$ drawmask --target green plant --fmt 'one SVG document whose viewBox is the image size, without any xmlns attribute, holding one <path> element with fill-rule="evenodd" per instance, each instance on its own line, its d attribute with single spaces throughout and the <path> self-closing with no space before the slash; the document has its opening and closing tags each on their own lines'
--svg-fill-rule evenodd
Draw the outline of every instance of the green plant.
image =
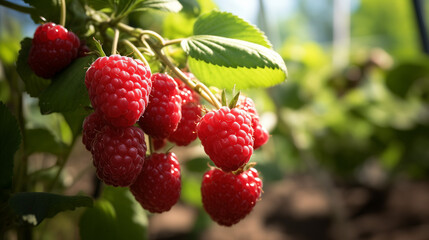
<svg viewBox="0 0 429 240">
<path fill-rule="evenodd" d="M 95 200 L 91 197 L 83 195 L 69 196 L 63 195 L 66 188 L 61 181 L 63 171 L 73 149 L 82 132 L 83 119 L 92 112 L 89 96 L 84 81 L 87 70 L 97 57 L 109 51 L 113 54 L 132 55 L 150 67 L 152 73 L 167 72 L 176 77 L 201 96 L 206 109 L 220 109 L 226 97 L 219 97 L 220 90 L 230 93 L 236 90 L 269 87 L 283 82 L 287 76 L 286 67 L 281 57 L 272 48 L 264 33 L 252 25 L 229 13 L 210 10 L 200 15 L 188 11 L 200 5 L 190 0 L 191 7 L 182 11 L 193 24 L 192 33 L 184 31 L 188 26 L 179 22 L 176 29 L 161 34 L 155 31 L 157 15 L 153 10 L 168 12 L 178 12 L 183 8 L 178 0 L 110 0 L 106 1 L 82 0 L 53 1 L 49 0 L 25 0 L 31 7 L 25 7 L 1 0 L 1 5 L 29 14 L 36 23 L 53 22 L 65 26 L 79 37 L 92 51 L 86 56 L 77 58 L 50 79 L 37 77 L 27 63 L 33 39 L 27 38 L 22 39 L 14 76 L 7 79 L 11 94 L 6 104 L 0 103 L 0 169 L 1 199 L 0 203 L 2 234 L 11 229 L 15 229 L 20 239 L 30 239 L 34 228 L 44 220 L 64 211 L 84 207 L 88 207 L 80 217 L 80 234 L 82 239 L 104 238 L 145 239 L 146 215 L 126 188 L 106 187 L 101 196 Z M 43 115 L 53 116 L 53 122 L 59 126 L 56 132 L 46 128 L 29 126 L 30 119 L 24 114 L 24 91 L 37 100 L 38 108 Z M 29 160 L 32 154 L 43 152 L 55 156 L 55 164 L 48 168 L 42 168 L 35 172 L 29 170 Z M 140 13 L 155 22 L 153 27 L 136 21 Z M 182 68 L 188 68 L 197 78 L 191 78 L 183 72 Z M 93 233 L 98 226 L 104 229 L 103 233 Z M 176 38 L 166 38 L 173 35 L 180 36 Z"/>
</svg>

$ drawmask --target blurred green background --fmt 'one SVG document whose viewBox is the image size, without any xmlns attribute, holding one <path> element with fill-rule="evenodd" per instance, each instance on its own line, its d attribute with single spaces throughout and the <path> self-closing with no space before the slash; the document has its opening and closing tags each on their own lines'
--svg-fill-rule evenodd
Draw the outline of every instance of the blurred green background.
<svg viewBox="0 0 429 240">
<path fill-rule="evenodd" d="M 417 13 L 421 11 L 424 23 L 428 21 L 426 14 L 429 8 L 426 1 L 380 0 L 255 0 L 249 1 L 227 0 L 182 0 L 183 10 L 180 14 L 155 12 L 134 14 L 129 19 L 130 24 L 157 31 L 167 38 L 185 37 L 192 35 L 192 24 L 198 15 L 214 8 L 231 12 L 251 22 L 264 31 L 286 63 L 290 77 L 285 83 L 268 89 L 244 90 L 255 102 L 263 124 L 269 129 L 271 137 L 268 143 L 254 153 L 253 159 L 264 180 L 264 194 L 249 218 L 229 229 L 215 226 L 202 210 L 199 189 L 202 173 L 207 170 L 208 159 L 197 142 L 189 148 L 173 148 L 181 158 L 183 184 L 180 206 L 167 215 L 149 217 L 149 235 L 151 239 L 429 239 L 429 191 L 429 60 L 423 46 L 425 25 L 419 32 Z M 0 7 L 0 100 L 7 103 L 12 96 L 7 78 L 16 77 L 15 65 L 22 37 L 31 37 L 36 26 L 27 15 Z M 28 127 L 44 127 L 62 143 L 70 143 L 71 130 L 60 114 L 41 116 L 36 99 L 25 96 L 25 112 Z M 78 239 L 77 228 L 79 212 L 59 214 L 57 222 L 50 220 L 41 225 L 37 236 L 41 239 Z M 81 178 L 69 192 L 93 191 L 85 186 L 92 183 L 91 178 Z M 64 177 L 64 189 L 68 188 L 67 182 L 78 175 L 72 172 L 80 168 L 70 163 Z M 87 157 L 81 144 L 76 147 L 74 156 L 79 159 Z M 171 49 L 170 53 L 180 64 L 182 55 L 179 49 Z M 76 165 L 83 164 L 85 170 L 91 163 L 83 159 L 75 161 Z M 11 1 L 24 5 L 21 1 Z M 64 234 L 71 231 L 75 234 Z"/>
</svg>

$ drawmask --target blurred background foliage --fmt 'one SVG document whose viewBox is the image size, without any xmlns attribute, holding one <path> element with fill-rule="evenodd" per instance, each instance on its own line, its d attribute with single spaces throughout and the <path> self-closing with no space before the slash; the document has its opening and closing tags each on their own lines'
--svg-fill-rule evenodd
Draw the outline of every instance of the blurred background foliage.
<svg viewBox="0 0 429 240">
<path fill-rule="evenodd" d="M 285 4 L 280 1 L 188 0 L 180 0 L 184 8 L 181 13 L 170 13 L 149 11 L 131 15 L 128 20 L 130 25 L 157 31 L 167 38 L 179 38 L 192 35 L 192 24 L 199 15 L 215 8 L 230 11 L 257 25 L 264 31 L 288 66 L 289 78 L 285 83 L 268 89 L 244 90 L 245 94 L 254 99 L 264 125 L 270 130 L 271 140 L 253 155 L 251 160 L 258 163 L 256 167 L 261 172 L 265 186 L 289 176 L 321 171 L 329 175 L 332 180 L 345 184 L 360 184 L 372 187 L 387 187 L 398 179 L 429 179 L 429 59 L 422 49 L 412 1 L 394 0 L 351 0 L 349 8 L 350 24 L 346 29 L 346 36 L 349 40 L 346 50 L 346 56 L 340 66 L 334 64 L 335 41 L 334 36 L 334 0 L 293 0 Z M 7 103 L 14 98 L 12 80 L 18 78 L 15 67 L 21 40 L 26 36 L 31 36 L 36 26 L 28 16 L 0 7 L 0 100 Z M 174 147 L 182 158 L 182 202 L 200 208 L 195 234 L 210 222 L 202 210 L 199 188 L 202 174 L 207 168 L 208 160 L 199 147 L 199 142 L 186 149 Z M 62 114 L 41 115 L 36 99 L 26 95 L 24 109 L 27 127 L 44 129 L 53 136 L 52 147 L 70 143 L 73 130 Z M 185 58 L 180 47 L 171 47 L 168 51 L 179 66 L 185 67 Z M 95 206 L 105 206 L 103 198 Z M 86 213 L 86 222 L 92 215 Z M 428 3 L 422 11 L 429 10 Z"/>
</svg>

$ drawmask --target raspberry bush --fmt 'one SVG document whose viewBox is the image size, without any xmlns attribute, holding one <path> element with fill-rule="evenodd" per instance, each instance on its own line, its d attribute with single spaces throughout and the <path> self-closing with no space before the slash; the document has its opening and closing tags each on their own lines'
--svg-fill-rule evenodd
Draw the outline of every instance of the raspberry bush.
<svg viewBox="0 0 429 240">
<path fill-rule="evenodd" d="M 2 173 L 7 173 L 1 182 L 5 229 L 22 229 L 31 233 L 32 229 L 28 224 L 37 225 L 45 219 L 65 210 L 72 210 L 78 207 L 88 207 L 81 216 L 80 235 L 82 239 L 91 239 L 88 227 L 89 222 L 95 227 L 106 226 L 106 232 L 113 231 L 127 239 L 143 238 L 145 226 L 132 220 L 137 216 L 147 217 L 143 209 L 156 214 L 168 211 L 181 199 L 181 180 L 190 172 L 181 170 L 188 160 L 177 158 L 174 151 L 186 152 L 175 146 L 189 149 L 200 146 L 209 162 L 208 172 L 198 174 L 200 187 L 191 190 L 201 192 L 201 204 L 213 221 L 226 226 L 234 225 L 251 212 L 256 203 L 262 198 L 262 182 L 252 160 L 253 153 L 268 141 L 269 134 L 262 124 L 253 100 L 235 91 L 273 86 L 284 81 L 288 74 L 282 59 L 272 48 L 264 33 L 249 23 L 227 12 L 207 11 L 194 18 L 193 33 L 171 39 L 172 33 L 154 31 L 151 26 L 136 22 L 137 13 L 147 9 L 169 12 L 181 12 L 181 1 L 132 0 L 98 1 L 28 1 L 30 7 L 7 6 L 29 13 L 39 26 L 32 39 L 26 38 L 22 40 L 16 68 L 29 96 L 37 98 L 41 114 L 60 116 L 70 131 L 68 143 L 58 142 L 48 131 L 27 129 L 22 114 L 17 120 L 9 113 L 4 104 L 0 105 L 1 121 L 9 127 L 5 135 L 12 139 L 5 146 L 9 151 L 2 156 L 9 163 L 2 166 Z M 60 181 L 71 152 L 81 136 L 83 145 L 93 158 L 87 161 L 98 178 L 92 196 L 81 195 L 67 196 L 63 194 L 64 188 Z M 30 178 L 25 165 L 30 153 L 47 151 L 56 156 L 53 179 L 37 189 Z M 32 134 L 43 134 L 41 141 L 50 146 L 31 142 L 31 150 L 27 150 Z M 11 162 L 20 142 L 24 143 L 16 154 L 21 160 L 14 168 Z M 121 212 L 121 208 L 132 207 L 137 210 Z M 113 225 L 108 216 L 117 216 Z M 227 102 L 226 96 L 233 96 L 231 102 Z M 144 12 L 148 18 L 152 12 Z M 117 201 L 127 201 L 128 205 Z"/>
</svg>

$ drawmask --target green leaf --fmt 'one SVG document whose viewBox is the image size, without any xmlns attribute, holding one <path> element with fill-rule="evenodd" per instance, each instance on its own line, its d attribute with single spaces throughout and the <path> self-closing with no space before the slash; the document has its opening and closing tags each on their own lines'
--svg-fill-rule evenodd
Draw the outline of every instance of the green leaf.
<svg viewBox="0 0 429 240">
<path fill-rule="evenodd" d="M 239 89 L 263 87 L 269 87 L 280 83 L 286 80 L 287 76 L 287 70 L 284 61 L 277 52 L 260 45 L 245 41 L 215 36 L 203 35 L 198 35 L 186 39 L 182 41 L 182 47 L 188 55 L 188 63 L 191 71 L 199 80 L 208 85 L 231 90 L 235 87 Z"/>
<path fill-rule="evenodd" d="M 141 3 L 135 11 L 141 11 L 151 9 L 169 12 L 179 12 L 182 8 L 182 6 L 178 0 L 146 0 Z"/>
<path fill-rule="evenodd" d="M 60 18 L 61 1 L 59 0 L 24 0 L 24 2 L 34 7 L 34 11 L 31 15 L 32 19 L 36 22 L 41 22 L 41 17 L 45 18 L 48 21 L 58 23 Z"/>
<path fill-rule="evenodd" d="M 26 154 L 30 155 L 31 154 L 37 152 L 46 152 L 51 153 L 55 155 L 62 155 L 68 147 L 62 142 L 56 140 L 54 136 L 49 130 L 41 128 L 36 129 L 26 129 Z"/>
<path fill-rule="evenodd" d="M 17 71 L 24 83 L 26 91 L 30 96 L 34 97 L 38 97 L 44 89 L 46 89 L 50 82 L 50 80 L 36 76 L 30 67 L 27 62 L 28 57 L 32 43 L 32 39 L 28 38 L 24 38 L 21 42 L 21 49 L 19 52 L 17 63 Z"/>
<path fill-rule="evenodd" d="M 147 239 L 147 227 L 148 221 L 147 216 L 145 210 L 141 206 L 135 199 L 131 193 L 128 188 L 117 188 L 109 186 L 106 186 L 103 192 L 103 198 L 104 198 L 111 202 L 116 212 L 115 226 L 117 227 L 117 231 L 119 235 L 118 239 L 139 240 L 143 239 Z"/>
<path fill-rule="evenodd" d="M 128 188 L 117 188 L 109 186 L 105 186 L 101 199 L 96 202 L 94 209 L 87 209 L 85 213 L 82 216 L 80 222 L 80 232 L 82 240 L 89 239 L 118 239 L 136 240 L 147 239 L 147 226 L 148 222 L 146 213 L 138 202 L 134 198 Z M 108 234 L 102 233 L 102 237 L 96 233 L 106 230 Z"/>
<path fill-rule="evenodd" d="M 389 90 L 396 95 L 402 98 L 406 97 L 412 87 L 417 84 L 427 82 L 429 79 L 429 62 L 428 59 L 417 62 L 409 62 L 403 63 L 397 66 L 388 72 L 386 78 L 386 85 Z"/>
<path fill-rule="evenodd" d="M 36 225 L 40 224 L 45 218 L 49 218 L 54 216 L 59 213 L 68 210 L 73 210 L 78 207 L 91 207 L 93 203 L 92 198 L 85 196 L 66 196 L 42 192 L 25 192 L 21 193 L 17 193 L 12 196 L 9 201 L 9 204 L 14 211 L 20 218 L 23 221 L 31 224 Z"/>
<path fill-rule="evenodd" d="M 69 126 L 72 133 L 74 139 L 75 138 L 82 133 L 82 125 L 85 118 L 90 112 L 85 109 L 81 108 L 79 108 L 75 111 L 69 112 L 63 112 L 62 114 L 65 120 Z"/>
<path fill-rule="evenodd" d="M 42 114 L 46 114 L 54 112 L 60 112 L 73 111 L 80 107 L 82 108 L 89 105 L 89 99 L 87 90 L 84 81 L 87 68 L 88 68 L 93 61 L 92 55 L 87 57 L 76 59 L 72 64 L 54 78 L 51 84 L 41 95 L 39 104 Z"/>
<path fill-rule="evenodd" d="M 272 46 L 263 32 L 253 25 L 233 14 L 228 12 L 222 12 L 214 10 L 214 11 L 201 15 L 197 20 L 194 25 L 194 35 L 211 35 L 241 40 L 255 43 L 264 46 L 268 48 L 272 48 Z"/>
<path fill-rule="evenodd" d="M 0 102 L 0 190 L 10 189 L 12 185 L 13 167 L 14 159 L 14 155 L 18 148 L 21 142 L 21 135 L 18 123 L 16 119 L 2 102 Z"/>
<path fill-rule="evenodd" d="M 79 226 L 80 238 L 83 240 L 92 240 L 96 239 L 111 240 L 117 239 L 116 216 L 116 212 L 114 208 L 110 202 L 103 199 L 99 199 L 94 203 L 94 207 L 86 209 L 82 215 L 80 219 Z"/>
</svg>

